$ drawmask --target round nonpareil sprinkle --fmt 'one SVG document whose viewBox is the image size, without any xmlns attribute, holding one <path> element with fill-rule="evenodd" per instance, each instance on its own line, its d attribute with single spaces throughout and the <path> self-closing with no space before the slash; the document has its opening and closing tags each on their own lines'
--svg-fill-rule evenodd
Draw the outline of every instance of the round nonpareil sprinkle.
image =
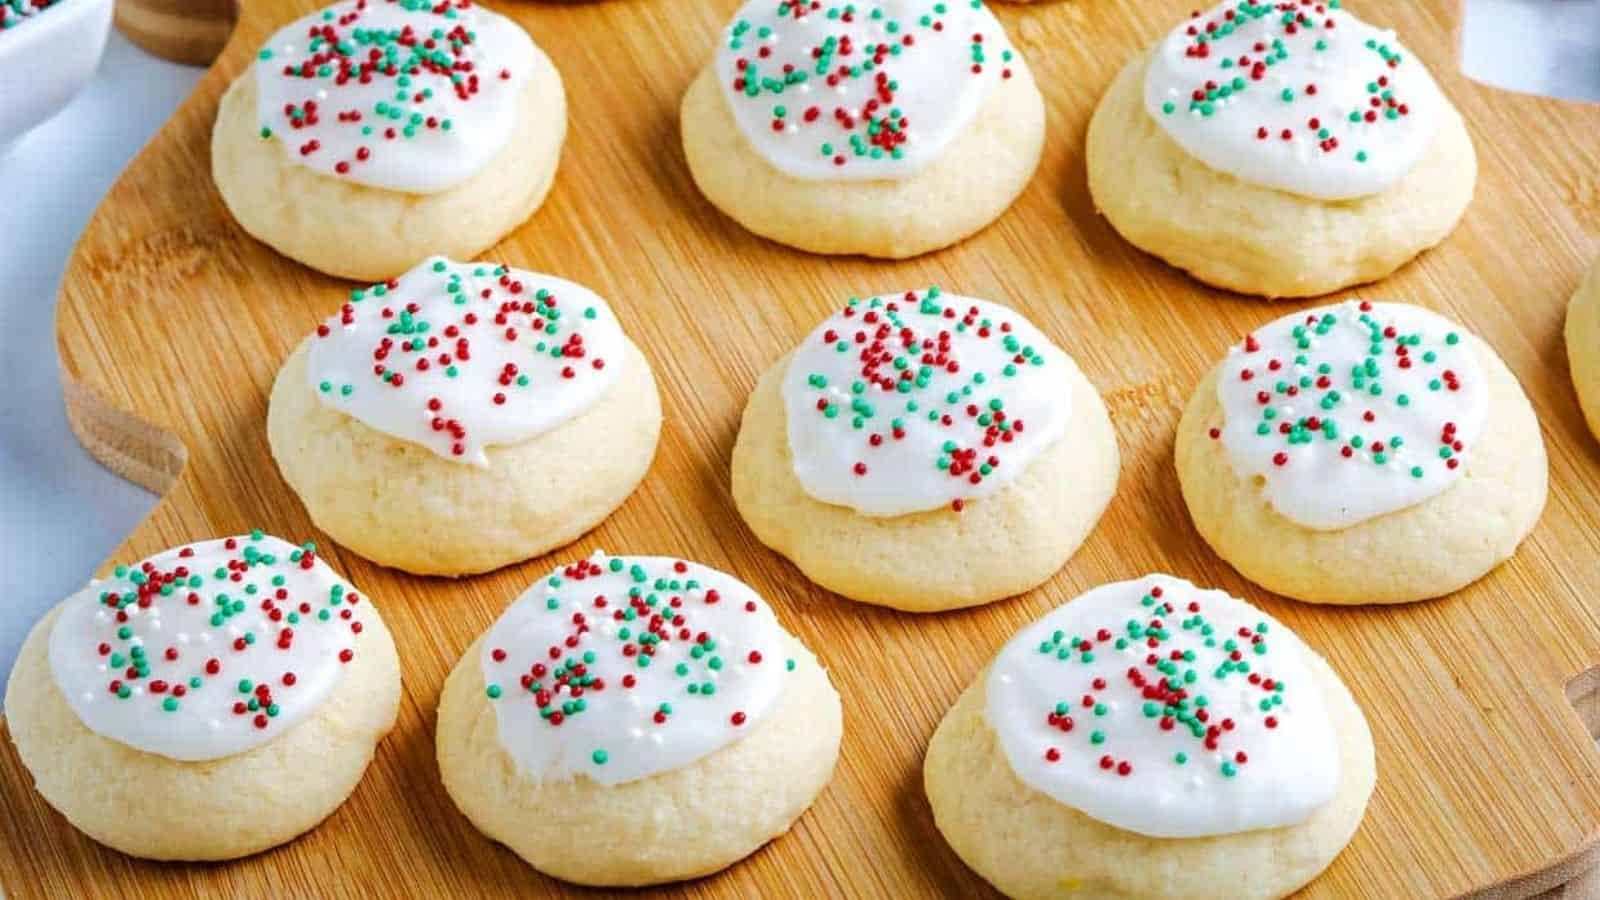
<svg viewBox="0 0 1600 900">
<path fill-rule="evenodd" d="M 1420 503 L 1449 489 L 1460 479 L 1487 417 L 1487 392 L 1479 359 L 1459 327 L 1426 309 L 1405 304 L 1353 301 L 1284 317 L 1246 337 L 1222 365 L 1216 385 L 1224 419 L 1213 427 L 1234 471 L 1244 479 L 1262 478 L 1264 495 L 1277 512 L 1304 527 L 1332 531 Z"/>
<path fill-rule="evenodd" d="M 1164 839 L 1198 837 L 1296 824 L 1331 798 L 1339 780 L 1339 759 L 1331 723 L 1298 638 L 1262 612 L 1220 591 L 1207 591 L 1172 576 L 1156 576 L 1103 586 L 1067 603 L 1023 631 L 1004 647 L 987 677 L 986 717 L 1013 769 L 1024 782 L 1063 803 L 1118 828 Z"/>
<path fill-rule="evenodd" d="M 49 658 L 56 686 L 89 730 L 141 750 L 184 761 L 216 759 L 266 744 L 315 710 L 339 682 L 346 664 L 353 661 L 371 606 L 321 560 L 313 543 L 296 546 L 256 530 L 249 535 L 208 541 L 172 549 L 129 566 L 117 566 L 109 578 L 90 585 L 67 601 L 49 635 Z"/>
<path fill-rule="evenodd" d="M 1421 160 L 1433 141 L 1445 101 L 1429 73 L 1392 34 L 1362 22 L 1341 7 L 1340 0 L 1285 0 L 1281 2 L 1226 1 L 1176 27 L 1154 52 L 1144 78 L 1144 101 L 1147 112 L 1184 150 L 1212 168 L 1249 182 L 1321 199 L 1336 200 L 1374 194 L 1399 180 Z"/>
<path fill-rule="evenodd" d="M 501 744 L 529 777 L 558 779 L 580 774 L 605 784 L 624 783 L 688 765 L 747 734 L 778 700 L 789 665 L 783 663 L 784 634 L 768 606 L 749 587 L 723 573 L 698 564 L 662 557 L 615 557 L 598 554 L 557 570 L 530 587 L 486 633 L 480 659 L 487 698 L 494 706 Z"/>
<path fill-rule="evenodd" d="M 935 288 L 851 301 L 810 335 L 792 357 L 783 384 L 788 440 L 797 477 L 810 496 L 873 516 L 892 516 L 944 507 L 962 509 L 966 502 L 993 494 L 1021 472 L 1035 456 L 1063 434 L 1072 406 L 1066 386 L 1067 359 L 1033 325 L 1012 310 L 989 302 L 947 294 Z"/>
<path fill-rule="evenodd" d="M 352 291 L 340 310 L 316 330 L 307 364 L 310 387 L 326 406 L 351 415 L 376 430 L 423 446 L 446 459 L 486 466 L 485 447 L 525 442 L 588 410 L 614 383 L 626 341 L 607 303 L 589 290 L 571 282 L 490 263 L 458 263 L 436 256 L 399 278 Z"/>
<path fill-rule="evenodd" d="M 12 28 L 22 24 L 31 18 L 60 3 L 63 0 L 0 0 L 0 31 Z"/>
<path fill-rule="evenodd" d="M 727 27 L 715 64 L 717 75 L 741 132 L 756 150 L 781 171 L 797 177 L 819 179 L 908 177 L 939 155 L 969 123 L 996 85 L 1013 77 L 1021 62 L 1009 45 L 1000 24 L 980 0 L 883 0 L 879 2 L 845 3 L 798 0 L 750 0 Z"/>
<path fill-rule="evenodd" d="M 255 70 L 261 138 L 280 142 L 288 159 L 321 174 L 389 190 L 429 194 L 454 187 L 484 168 L 511 137 L 518 117 L 518 100 L 532 71 L 537 50 L 525 32 L 512 21 L 465 0 L 346 0 L 285 26 L 258 52 Z"/>
</svg>

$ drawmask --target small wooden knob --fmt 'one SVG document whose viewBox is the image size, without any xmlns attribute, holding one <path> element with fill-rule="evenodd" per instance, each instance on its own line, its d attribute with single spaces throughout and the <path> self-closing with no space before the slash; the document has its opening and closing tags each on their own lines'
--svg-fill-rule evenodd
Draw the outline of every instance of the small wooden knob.
<svg viewBox="0 0 1600 900">
<path fill-rule="evenodd" d="M 189 65 L 207 65 L 213 61 L 228 41 L 238 17 L 238 0 L 116 0 L 114 21 L 120 32 L 139 47 L 162 58 Z"/>
</svg>

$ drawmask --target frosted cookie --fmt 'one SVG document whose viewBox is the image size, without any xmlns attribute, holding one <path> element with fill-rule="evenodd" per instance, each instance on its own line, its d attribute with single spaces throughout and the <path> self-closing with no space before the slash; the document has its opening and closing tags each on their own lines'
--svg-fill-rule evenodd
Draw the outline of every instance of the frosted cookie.
<svg viewBox="0 0 1600 900">
<path fill-rule="evenodd" d="M 762 376 L 745 410 L 732 458 L 732 489 L 738 510 L 761 541 L 790 559 L 815 583 L 852 599 L 919 613 L 983 604 L 1032 589 L 1060 569 L 1093 528 L 1115 490 L 1120 463 L 1115 437 L 1103 402 L 1071 359 L 1017 312 L 987 301 L 945 294 L 936 288 L 862 300 L 854 298 Z"/>
<path fill-rule="evenodd" d="M 56 5 L 61 0 L 10 0 L 0 4 L 0 32 L 22 25 L 35 16 Z"/>
<path fill-rule="evenodd" d="M 681 108 L 682 139 L 694 180 L 713 205 L 756 234 L 811 252 L 905 258 L 963 240 L 998 218 L 1020 193 L 1038 165 L 1044 137 L 1044 105 L 1028 68 L 982 0 L 941 3 L 894 0 L 860 3 L 749 0 L 722 33 L 714 59 L 688 89 Z"/>
<path fill-rule="evenodd" d="M 542 202 L 553 180 L 566 130 L 566 103 L 561 78 L 547 57 L 515 22 L 470 2 L 430 4 L 412 0 L 346 0 L 287 25 L 275 34 L 223 97 L 212 139 L 212 173 L 228 209 L 243 229 L 285 255 L 332 275 L 366 281 L 395 277 L 436 252 L 468 259 L 480 254 L 526 220 Z"/>
<path fill-rule="evenodd" d="M 461 575 L 488 571 L 563 546 L 598 524 L 632 493 L 653 460 L 661 423 L 660 403 L 650 365 L 623 332 L 608 304 L 588 289 L 561 279 L 487 263 L 459 263 L 436 257 L 397 279 L 352 291 L 347 302 L 290 356 L 274 383 L 268 416 L 270 449 L 285 479 L 303 501 L 317 526 L 348 548 L 376 562 L 418 574 Z"/>
<path fill-rule="evenodd" d="M 1304 297 L 1382 278 L 1446 237 L 1471 201 L 1476 177 L 1476 155 L 1461 118 L 1421 63 L 1392 33 L 1366 24 L 1336 2 L 1260 3 L 1230 0 L 1179 25 L 1155 47 L 1128 64 L 1103 96 L 1090 125 L 1087 150 L 1089 185 L 1097 207 L 1127 240 L 1216 287 L 1269 297 Z"/>
<path fill-rule="evenodd" d="M 1600 264 L 1597 264 L 1587 275 L 1573 297 L 1569 309 L 1565 333 L 1572 375 L 1582 408 L 1592 431 L 1600 437 Z"/>
<path fill-rule="evenodd" d="M 8 683 L 4 707 L 16 750 L 45 800 L 87 836 L 130 855 L 163 860 L 224 860 L 249 855 L 291 840 L 316 826 L 351 795 L 397 712 L 401 677 L 394 642 L 374 606 L 323 562 L 312 544 L 296 546 L 257 531 L 250 535 L 205 541 L 165 551 L 91 583 L 49 612 L 29 633 Z"/>
<path fill-rule="evenodd" d="M 966 863 L 1006 895 L 1019 898 L 1122 897 L 1239 900 L 1282 897 L 1311 881 L 1338 855 L 1358 828 L 1375 783 L 1374 745 L 1364 716 L 1337 674 L 1290 630 L 1242 600 L 1164 574 L 1098 587 L 1046 615 L 1015 636 L 942 721 L 928 748 L 923 778 L 938 829 Z"/>
<path fill-rule="evenodd" d="M 1409 602 L 1439 596 L 1470 584 L 1511 556 L 1539 519 L 1547 493 L 1547 461 L 1538 421 L 1516 378 L 1488 345 L 1437 314 L 1410 304 L 1351 302 L 1288 315 L 1250 334 L 1201 382 L 1180 423 L 1175 455 L 1184 497 L 1200 535 L 1244 576 L 1277 593 L 1312 602 L 1346 604 Z"/>
<path fill-rule="evenodd" d="M 586 885 L 637 886 L 694 878 L 730 866 L 789 829 L 831 778 L 842 732 L 840 699 L 814 656 L 778 623 L 770 606 L 744 583 L 704 565 L 659 557 L 610 557 L 598 553 L 535 582 L 465 654 L 445 682 L 439 708 L 437 754 L 444 786 L 465 815 L 487 836 L 506 845 L 540 872 Z"/>
</svg>

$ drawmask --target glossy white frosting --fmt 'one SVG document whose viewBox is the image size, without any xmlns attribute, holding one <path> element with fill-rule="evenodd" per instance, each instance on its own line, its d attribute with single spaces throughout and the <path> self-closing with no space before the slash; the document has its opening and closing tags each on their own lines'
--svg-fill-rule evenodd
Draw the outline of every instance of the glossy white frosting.
<svg viewBox="0 0 1600 900">
<path fill-rule="evenodd" d="M 1438 129 L 1445 100 L 1425 66 L 1390 32 L 1368 25 L 1341 8 L 1337 0 L 1264 3 L 1228 0 L 1176 27 L 1153 51 L 1145 76 L 1144 95 L 1147 112 L 1189 154 L 1214 169 L 1255 184 L 1323 200 L 1342 200 L 1376 193 L 1399 181 L 1424 157 Z"/>
<path fill-rule="evenodd" d="M 740 9 L 724 33 L 714 63 L 717 79 L 740 131 L 753 149 L 777 169 L 792 177 L 821 180 L 901 179 L 909 177 L 937 158 L 970 123 L 995 87 L 1021 65 L 995 16 L 979 0 L 880 0 L 860 3 L 751 0 Z"/>
<path fill-rule="evenodd" d="M 792 355 L 781 386 L 794 473 L 810 497 L 867 515 L 885 517 L 955 506 L 994 494 L 1020 474 L 1037 455 L 1065 434 L 1072 408 L 1064 354 L 1020 314 L 997 304 L 929 289 L 852 301 L 816 328 Z"/>
<path fill-rule="evenodd" d="M 479 662 L 495 714 L 500 742 L 526 779 L 559 780 L 582 776 L 607 785 L 627 783 L 692 764 L 748 734 L 776 704 L 792 662 L 785 654 L 785 634 L 768 604 L 744 583 L 710 567 L 662 557 L 611 557 L 598 553 L 534 583 L 500 618 L 483 638 Z"/>
<path fill-rule="evenodd" d="M 90 585 L 66 601 L 49 634 L 48 655 L 55 684 L 80 721 L 93 732 L 139 750 L 182 761 L 212 760 L 240 753 L 268 743 L 314 712 L 336 687 L 357 649 L 362 628 L 375 614 L 370 604 L 318 557 L 310 544 L 298 547 L 258 532 L 251 535 L 206 541 L 165 551 L 131 566 L 118 566 L 111 577 Z"/>
<path fill-rule="evenodd" d="M 420 0 L 346 0 L 282 27 L 259 53 L 255 69 L 262 139 L 277 139 L 289 161 L 323 175 L 382 189 L 422 194 L 450 190 L 483 169 L 508 142 L 517 124 L 519 98 L 533 69 L 537 51 L 530 37 L 515 22 L 465 0 L 429 4 Z"/>
<path fill-rule="evenodd" d="M 1202 590 L 1183 580 L 1160 574 L 1099 587 L 1059 607 L 1022 631 L 1002 649 L 986 678 L 985 714 L 1013 771 L 1028 786 L 1113 827 L 1156 838 L 1195 838 L 1292 825 L 1303 821 L 1333 798 L 1341 774 L 1336 738 L 1320 688 L 1313 679 L 1304 646 L 1290 630 L 1250 605 L 1217 590 Z"/>
<path fill-rule="evenodd" d="M 557 427 L 591 408 L 613 384 L 626 347 L 621 328 L 606 302 L 582 286 L 557 278 L 486 263 L 459 263 L 435 256 L 396 280 L 353 291 L 350 300 L 320 328 L 310 344 L 308 382 L 324 404 L 388 435 L 423 446 L 445 459 L 487 466 L 485 447 L 521 443 Z"/>
<path fill-rule="evenodd" d="M 1261 479 L 1263 495 L 1277 512 L 1299 525 L 1316 530 L 1336 530 L 1421 503 L 1450 489 L 1465 474 L 1470 449 L 1480 436 L 1487 417 L 1487 388 L 1481 364 L 1464 331 L 1433 312 L 1407 304 L 1352 301 L 1288 315 L 1263 327 L 1233 349 L 1221 368 L 1216 386 L 1224 417 L 1217 434 L 1234 471 L 1243 479 Z"/>
</svg>

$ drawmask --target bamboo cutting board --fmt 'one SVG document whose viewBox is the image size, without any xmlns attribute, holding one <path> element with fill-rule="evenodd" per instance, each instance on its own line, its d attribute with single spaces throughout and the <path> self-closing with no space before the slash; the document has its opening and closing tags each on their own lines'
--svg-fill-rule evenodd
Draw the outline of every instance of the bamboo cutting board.
<svg viewBox="0 0 1600 900">
<path fill-rule="evenodd" d="M 1376 740 L 1380 782 L 1362 829 L 1308 896 L 1529 896 L 1566 882 L 1600 859 L 1600 756 L 1573 705 L 1596 708 L 1600 674 L 1572 680 L 1600 658 L 1600 447 L 1582 427 L 1560 344 L 1564 307 L 1600 231 L 1600 110 L 1494 92 L 1454 74 L 1451 2 L 1359 3 L 1357 12 L 1394 26 L 1434 70 L 1470 122 L 1482 168 L 1475 204 L 1444 246 L 1364 294 L 1436 307 L 1489 339 L 1523 381 L 1543 421 L 1553 470 L 1550 504 L 1539 528 L 1513 561 L 1458 596 L 1407 608 L 1322 609 L 1276 599 L 1247 583 L 1206 549 L 1188 521 L 1171 461 L 1174 429 L 1189 391 L 1237 335 L 1302 305 L 1271 305 L 1206 289 L 1127 246 L 1094 211 L 1085 189 L 1083 138 L 1093 105 L 1119 66 L 1187 12 L 1192 0 L 1074 0 L 998 11 L 1037 73 L 1048 102 L 1050 135 L 1039 175 L 1009 215 L 966 245 L 901 264 L 808 256 L 756 239 L 717 213 L 696 193 L 680 151 L 676 106 L 737 1 L 625 0 L 583 5 L 491 3 L 524 23 L 564 73 L 574 116 L 562 171 L 546 207 L 491 256 L 586 283 L 610 299 L 660 376 L 667 420 L 658 459 L 640 491 L 600 529 L 557 555 L 461 582 L 410 577 L 369 564 L 319 536 L 269 459 L 264 423 L 269 383 L 290 349 L 339 303 L 346 286 L 278 256 L 234 227 L 210 181 L 207 142 L 219 95 L 274 27 L 311 9 L 315 0 L 252 0 L 217 67 L 112 190 L 72 257 L 59 304 L 59 337 L 69 415 L 79 436 L 104 463 L 165 497 L 116 555 L 128 561 L 181 542 L 260 527 L 292 539 L 319 539 L 330 562 L 378 601 L 401 649 L 407 691 L 398 723 L 354 797 L 319 829 L 286 847 L 229 865 L 158 865 L 130 859 L 83 839 L 36 796 L 8 741 L 0 741 L 0 884 L 14 896 L 584 895 L 537 874 L 474 831 L 441 790 L 433 754 L 434 709 L 443 677 L 464 649 L 535 576 L 594 549 L 677 554 L 729 570 L 755 585 L 829 667 L 845 701 L 846 736 L 835 780 L 791 833 L 725 873 L 661 892 L 679 897 L 993 895 L 940 840 L 921 789 L 920 758 L 938 718 L 1014 630 L 1090 586 L 1162 569 L 1262 604 L 1331 660 L 1366 709 Z M 1108 400 L 1125 458 L 1120 493 L 1090 541 L 1053 581 L 1026 596 L 973 611 L 921 618 L 848 603 L 818 589 L 754 540 L 733 511 L 726 472 L 742 406 L 759 373 L 844 297 L 932 284 L 1017 305 L 1077 359 Z"/>
</svg>

